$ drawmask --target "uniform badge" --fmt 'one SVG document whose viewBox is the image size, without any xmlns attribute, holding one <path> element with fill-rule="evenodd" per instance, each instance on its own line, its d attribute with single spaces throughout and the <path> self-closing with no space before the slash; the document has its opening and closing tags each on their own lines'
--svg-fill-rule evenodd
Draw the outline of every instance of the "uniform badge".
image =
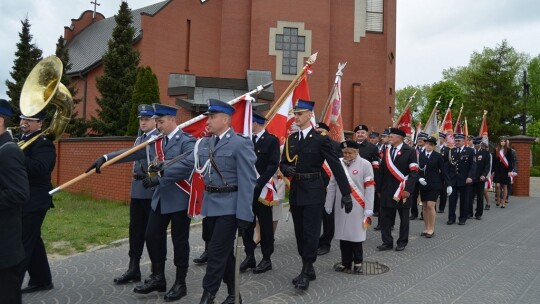
<svg viewBox="0 0 540 304">
<path fill-rule="evenodd" d="M 226 135 L 226 138 L 230 138 L 230 134 L 228 132 Z"/>
<path fill-rule="evenodd" d="M 401 155 L 401 151 L 398 151 L 397 154 L 397 156 L 400 156 Z"/>
<path fill-rule="evenodd" d="M 310 134 L 309 136 L 311 139 L 312 135 L 312 134 Z"/>
<path fill-rule="evenodd" d="M 358 174 L 358 170 L 354 170 L 351 172 L 355 175 Z"/>
<path fill-rule="evenodd" d="M 477 159 L 478 160 L 482 160 L 482 155 L 479 155 Z"/>
<path fill-rule="evenodd" d="M 323 131 L 324 132 L 319 133 L 323 136 L 326 136 L 327 134 L 327 133 Z"/>
</svg>

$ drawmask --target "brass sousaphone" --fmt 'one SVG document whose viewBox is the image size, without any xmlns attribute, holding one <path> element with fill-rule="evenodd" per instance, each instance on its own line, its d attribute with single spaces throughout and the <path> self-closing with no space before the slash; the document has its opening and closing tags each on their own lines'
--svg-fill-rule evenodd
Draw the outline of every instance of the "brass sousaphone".
<svg viewBox="0 0 540 304">
<path fill-rule="evenodd" d="M 73 100 L 71 94 L 67 88 L 60 82 L 63 70 L 63 65 L 60 59 L 53 55 L 40 61 L 32 70 L 26 79 L 21 92 L 20 101 L 20 108 L 23 115 L 28 116 L 32 116 L 37 114 L 43 110 L 49 103 L 53 104 L 57 109 L 49 127 L 40 134 L 27 141 L 20 141 L 18 144 L 21 149 L 28 147 L 31 143 L 42 135 L 52 140 L 60 139 L 72 116 Z"/>
</svg>

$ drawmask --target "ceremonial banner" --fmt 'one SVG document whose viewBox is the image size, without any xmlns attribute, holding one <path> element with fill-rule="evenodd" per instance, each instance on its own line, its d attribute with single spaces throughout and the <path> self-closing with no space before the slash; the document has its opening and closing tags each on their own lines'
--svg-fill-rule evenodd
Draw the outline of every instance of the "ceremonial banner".
<svg viewBox="0 0 540 304">
<path fill-rule="evenodd" d="M 453 98 L 452 98 L 446 111 L 445 115 L 441 124 L 440 132 L 441 132 L 447 135 L 446 140 L 447 142 L 452 143 L 454 142 L 453 133 L 452 115 L 451 111 L 451 107 L 453 102 Z"/>
<path fill-rule="evenodd" d="M 462 113 L 463 107 L 463 103 L 462 105 L 459 112 L 458 117 L 456 121 L 454 132 L 454 134 L 464 134 L 463 131 Z"/>
<path fill-rule="evenodd" d="M 479 136 L 483 137 L 482 138 L 482 142 L 486 144 L 487 145 L 489 145 L 488 130 L 487 121 L 486 119 L 487 111 L 484 111 L 483 117 L 479 133 Z"/>
<path fill-rule="evenodd" d="M 408 104 L 406 108 L 400 117 L 395 124 L 395 127 L 403 131 L 408 135 L 412 134 L 412 125 L 411 112 L 409 107 Z"/>
<path fill-rule="evenodd" d="M 436 104 L 431 113 L 429 118 L 425 125 L 424 132 L 428 134 L 433 137 L 438 138 L 438 134 L 439 130 L 437 120 L 437 111 L 436 109 L 440 101 L 436 101 Z"/>
<path fill-rule="evenodd" d="M 338 66 L 338 71 L 328 100 L 322 113 L 320 121 L 321 121 L 328 125 L 330 129 L 329 133 L 329 137 L 333 140 L 340 143 L 344 141 L 344 131 L 341 112 L 342 103 L 341 92 L 341 78 L 343 74 L 341 70 L 345 67 L 346 63 L 343 64 L 339 63 Z"/>
</svg>

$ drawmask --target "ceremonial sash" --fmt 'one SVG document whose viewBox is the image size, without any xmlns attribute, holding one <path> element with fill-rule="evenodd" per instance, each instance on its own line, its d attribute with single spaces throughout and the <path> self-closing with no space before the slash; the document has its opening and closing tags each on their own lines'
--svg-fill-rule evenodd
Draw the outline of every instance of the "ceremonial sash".
<svg viewBox="0 0 540 304">
<path fill-rule="evenodd" d="M 323 164 L 323 168 L 325 172 L 328 176 L 329 179 L 330 177 L 331 179 L 332 173 L 326 161 L 326 159 Z"/>
<path fill-rule="evenodd" d="M 279 205 L 279 202 L 276 187 L 275 189 L 273 177 L 272 176 L 268 182 L 267 182 L 262 190 L 258 200 L 261 203 L 268 206 L 275 206 Z"/>
<path fill-rule="evenodd" d="M 508 169 L 509 167 L 509 163 L 507 159 L 504 154 L 504 150 L 499 150 L 498 157 L 502 163 L 505 167 L 506 168 Z"/>
<path fill-rule="evenodd" d="M 351 194 L 358 203 L 364 210 L 365 208 L 365 202 L 363 196 L 361 192 L 356 185 L 349 174 L 347 166 L 343 163 L 343 158 L 340 158 L 341 164 L 344 170 L 351 190 Z"/>
<path fill-rule="evenodd" d="M 163 137 L 158 139 L 157 139 L 154 146 L 155 146 L 155 151 L 159 161 L 163 162 L 165 159 L 163 148 Z M 180 180 L 175 183 L 182 191 L 183 191 L 188 195 L 190 195 L 191 189 L 191 185 L 188 181 L 184 180 Z"/>
<path fill-rule="evenodd" d="M 386 161 L 387 167 L 390 172 L 400 183 L 398 187 L 393 196 L 393 199 L 398 202 L 401 200 L 403 192 L 404 192 L 405 185 L 408 178 L 408 175 L 406 176 L 395 166 L 392 159 L 391 158 L 390 153 L 390 149 L 387 149 L 385 157 Z M 409 166 L 410 171 L 411 170 L 417 170 L 417 164 L 412 162 Z"/>
</svg>

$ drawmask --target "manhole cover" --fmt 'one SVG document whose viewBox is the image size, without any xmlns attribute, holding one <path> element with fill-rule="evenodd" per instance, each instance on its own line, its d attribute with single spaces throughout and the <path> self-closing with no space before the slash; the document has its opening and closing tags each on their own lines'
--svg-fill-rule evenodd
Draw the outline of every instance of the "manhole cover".
<svg viewBox="0 0 540 304">
<path fill-rule="evenodd" d="M 389 267 L 385 265 L 378 262 L 376 262 L 364 261 L 362 265 L 363 265 L 363 274 L 366 275 L 376 275 L 388 272 L 389 271 Z"/>
</svg>

